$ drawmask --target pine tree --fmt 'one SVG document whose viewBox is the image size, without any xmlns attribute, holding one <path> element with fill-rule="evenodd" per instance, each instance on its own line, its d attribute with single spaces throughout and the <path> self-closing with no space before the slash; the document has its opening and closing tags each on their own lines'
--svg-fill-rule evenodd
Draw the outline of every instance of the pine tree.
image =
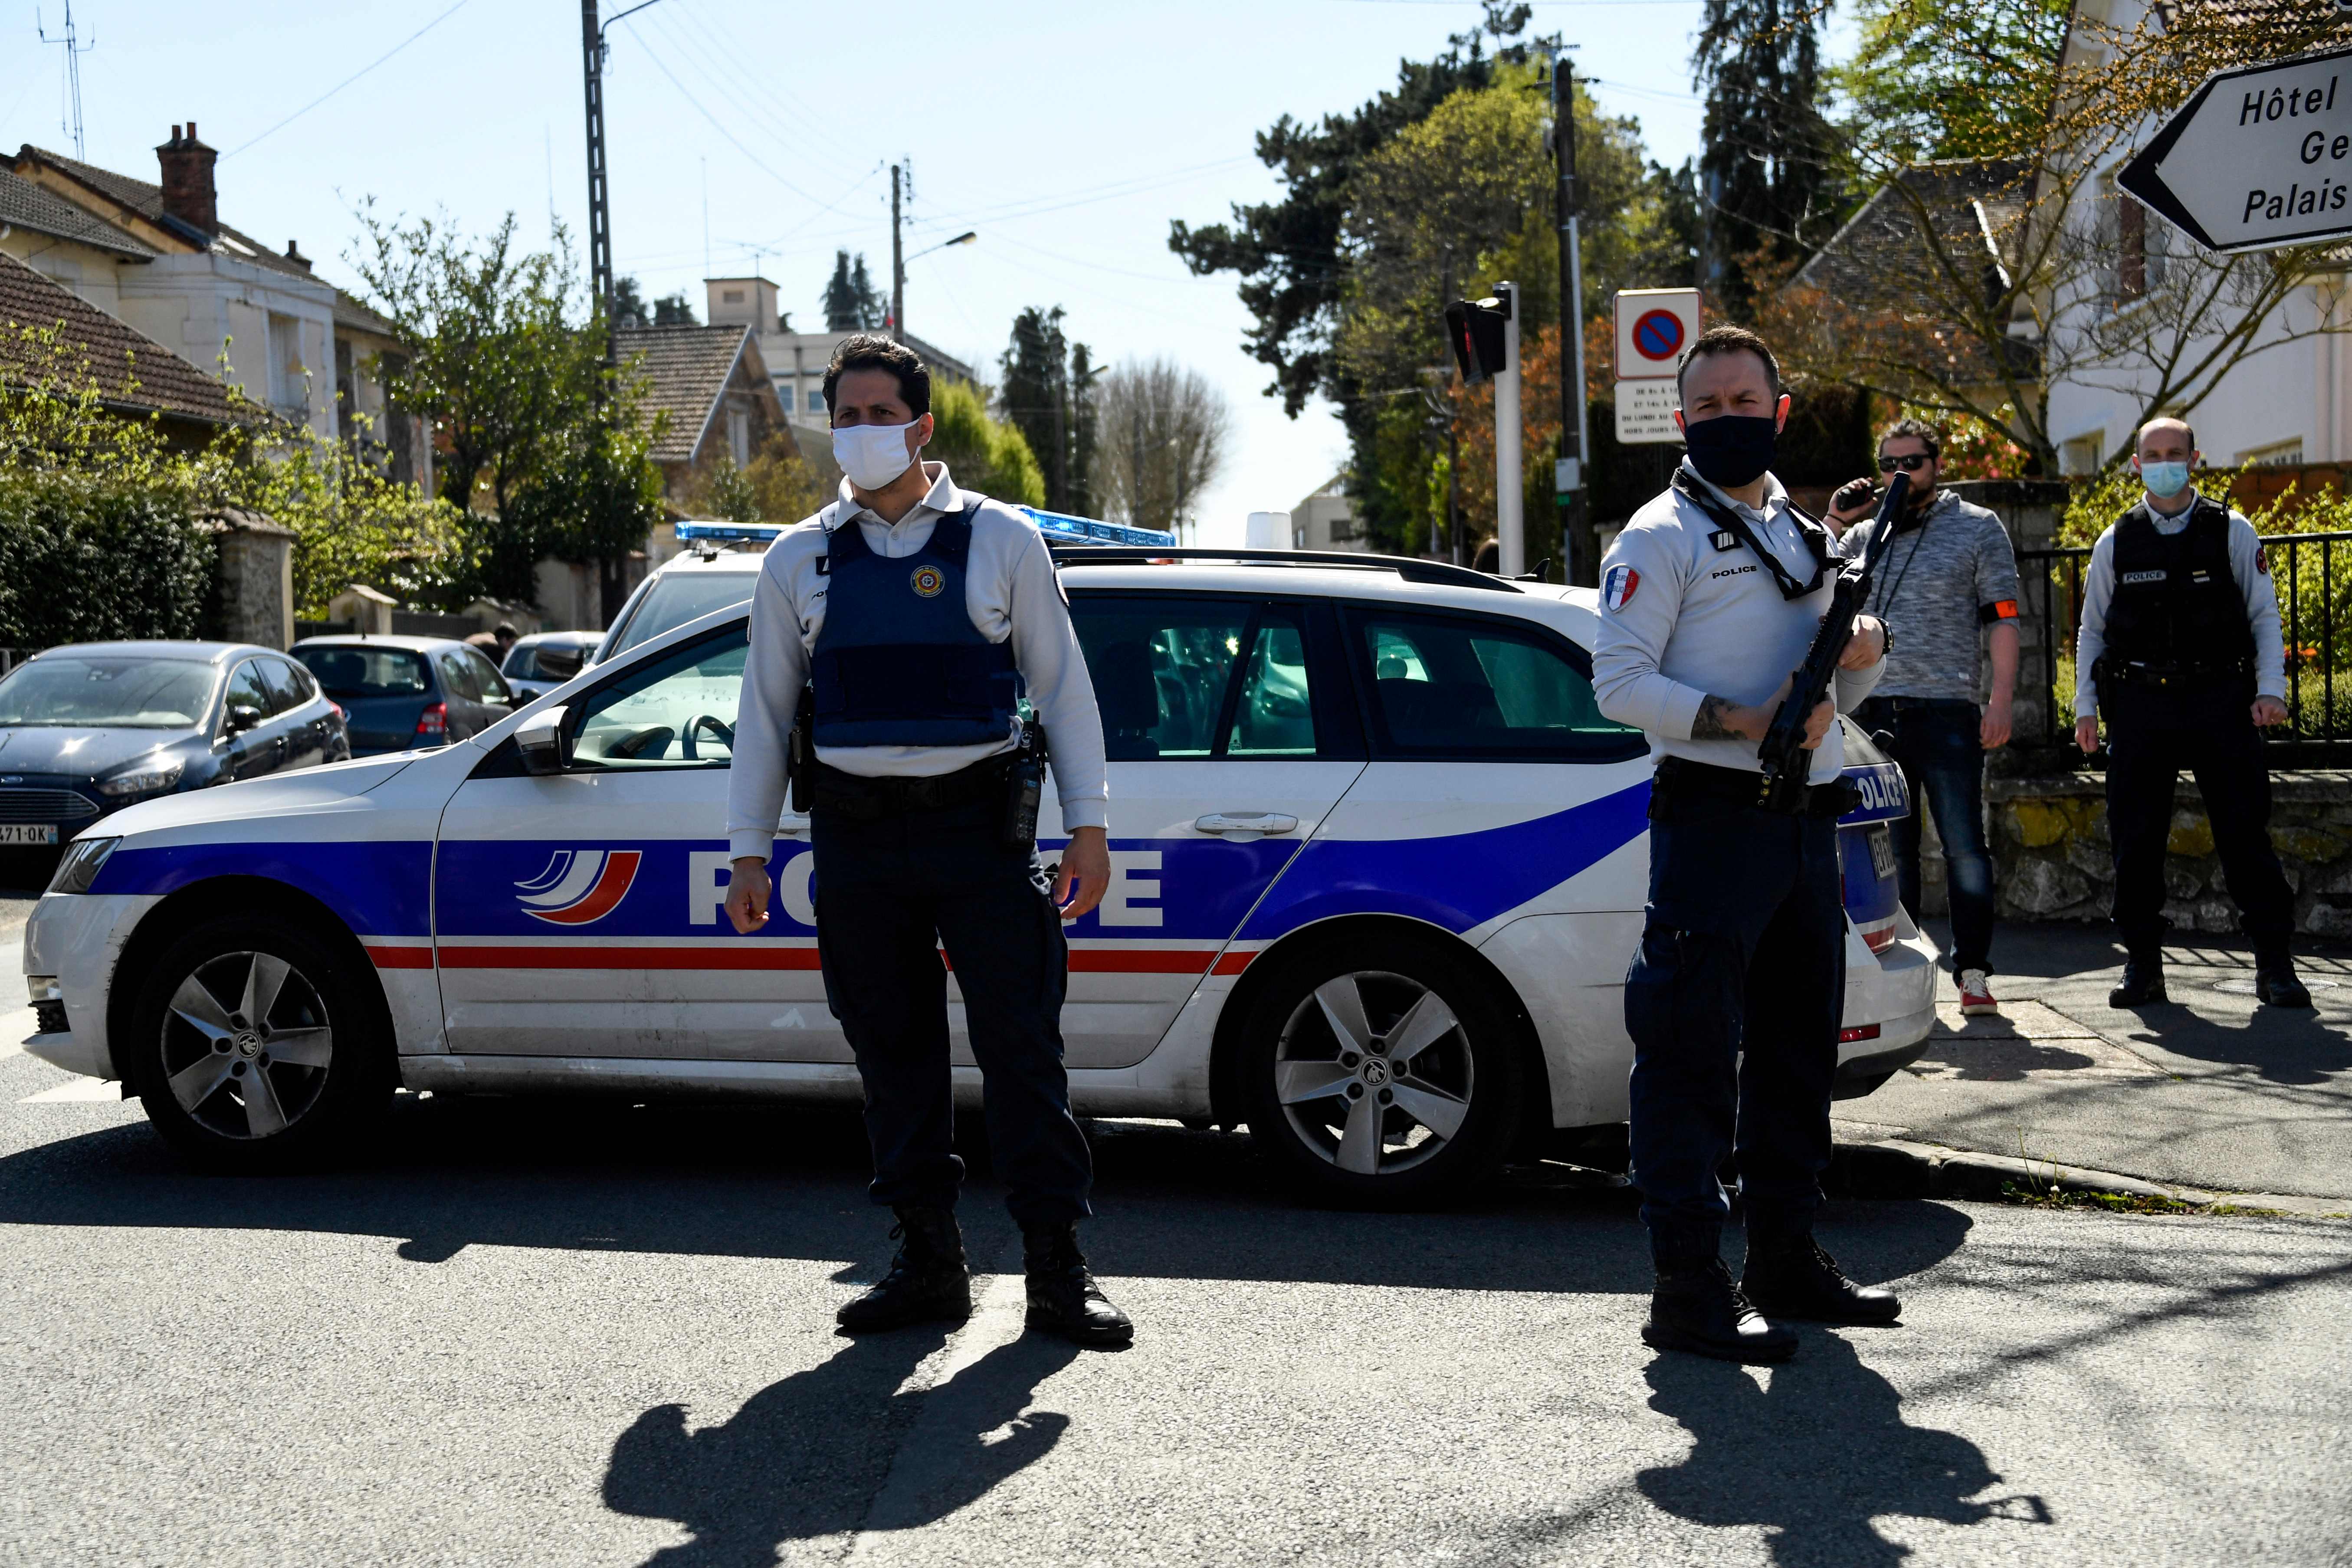
<svg viewBox="0 0 2352 1568">
<path fill-rule="evenodd" d="M 835 268 L 822 295 L 827 331 L 875 331 L 884 325 L 885 305 L 873 285 L 863 253 L 854 258 L 845 250 L 837 250 Z"/>
<path fill-rule="evenodd" d="M 1001 413 L 1022 431 L 1045 472 L 1048 510 L 1084 515 L 1091 496 L 1090 471 L 1095 445 L 1092 392 L 1097 376 L 1087 344 L 1070 344 L 1063 330 L 1064 310 L 1058 306 L 1049 310 L 1034 307 L 1023 310 L 1014 320 L 1010 343 L 1000 363 L 1003 379 L 999 393 Z"/>
<path fill-rule="evenodd" d="M 1823 89 L 1817 9 L 1806 0 L 1707 0 L 1693 59 L 1694 83 L 1706 91 L 1699 177 L 1707 214 L 1706 287 L 1728 314 L 1743 321 L 1752 316 L 1756 293 L 1832 234 L 1848 204 L 1832 168 L 1832 134 L 1821 110 Z"/>
</svg>

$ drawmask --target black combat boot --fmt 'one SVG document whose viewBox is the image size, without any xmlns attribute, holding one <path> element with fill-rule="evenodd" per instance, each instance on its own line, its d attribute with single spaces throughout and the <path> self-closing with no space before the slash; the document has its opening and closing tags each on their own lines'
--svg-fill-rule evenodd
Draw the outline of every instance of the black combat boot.
<svg viewBox="0 0 2352 1568">
<path fill-rule="evenodd" d="M 1075 1221 L 1024 1226 L 1028 1326 L 1086 1345 L 1125 1345 L 1132 1341 L 1135 1328 L 1130 1319 L 1108 1300 L 1088 1270 L 1077 1242 Z"/>
<path fill-rule="evenodd" d="M 2308 990 L 2296 975 L 2290 953 L 2281 951 L 2264 952 L 2258 950 L 2254 987 L 2259 1001 L 2273 1006 L 2294 1009 L 2309 1009 L 2313 1005 Z"/>
<path fill-rule="evenodd" d="M 2126 1009 L 2168 1002 L 2160 949 L 2128 954 L 2119 985 L 2109 994 L 2108 1004 L 2112 1008 Z"/>
<path fill-rule="evenodd" d="M 836 1315 L 841 1327 L 852 1332 L 875 1331 L 934 1321 L 961 1321 L 971 1315 L 971 1283 L 964 1246 L 951 1208 L 910 1205 L 895 1208 L 899 1223 L 889 1234 L 903 1240 L 887 1274 L 877 1285 L 840 1308 Z"/>
<path fill-rule="evenodd" d="M 1892 1324 L 1899 1316 L 1900 1303 L 1895 1293 L 1883 1289 L 1858 1286 L 1844 1277 L 1832 1258 L 1807 1234 L 1759 1236 L 1752 1228 L 1739 1288 L 1757 1310 L 1771 1318 L 1850 1325 Z"/>
<path fill-rule="evenodd" d="M 1702 1262 L 1661 1263 L 1652 1300 L 1650 1318 L 1640 1332 L 1644 1342 L 1656 1349 L 1679 1351 L 1726 1361 L 1769 1364 L 1787 1360 L 1799 1347 L 1795 1331 L 1768 1322 L 1733 1284 L 1727 1265 L 1716 1258 Z"/>
</svg>

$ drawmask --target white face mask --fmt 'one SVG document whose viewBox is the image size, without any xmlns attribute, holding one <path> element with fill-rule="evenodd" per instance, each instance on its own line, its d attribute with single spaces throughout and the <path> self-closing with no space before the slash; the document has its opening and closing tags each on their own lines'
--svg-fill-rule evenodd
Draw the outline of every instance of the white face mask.
<svg viewBox="0 0 2352 1568">
<path fill-rule="evenodd" d="M 905 472 L 914 459 L 908 437 L 916 422 L 897 426 L 861 425 L 836 428 L 831 433 L 835 458 L 855 488 L 870 491 L 884 488 Z"/>
</svg>

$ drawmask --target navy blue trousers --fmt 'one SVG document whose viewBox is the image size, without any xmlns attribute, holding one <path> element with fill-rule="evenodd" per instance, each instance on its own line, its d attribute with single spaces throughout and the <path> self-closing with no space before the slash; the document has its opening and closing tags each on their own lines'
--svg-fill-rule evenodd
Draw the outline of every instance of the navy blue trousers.
<svg viewBox="0 0 2352 1568">
<path fill-rule="evenodd" d="M 1624 1009 L 1636 1053 L 1630 1083 L 1633 1174 L 1657 1260 L 1666 1265 L 1715 1258 L 1729 1206 L 1717 1173 L 1734 1152 L 1750 1231 L 1806 1232 L 1822 1200 L 1819 1179 L 1831 1155 L 1829 1113 L 1844 985 L 1844 921 L 1832 821 L 1773 815 L 1733 801 L 1653 799 L 1650 896 L 1643 941 L 1627 975 Z"/>
<path fill-rule="evenodd" d="M 954 1206 L 965 1167 L 952 1149 L 953 1114 L 945 973 L 938 949 L 944 944 L 964 1001 L 970 1044 L 983 1078 L 984 1114 L 990 1146 L 1016 1223 L 1034 1226 L 1087 1215 L 1092 1164 L 1083 1134 L 1070 1112 L 1059 1018 L 1066 990 L 1067 944 L 1037 855 L 1001 842 L 1002 804 L 986 801 L 864 823 L 819 809 L 812 825 L 818 943 L 829 1006 L 843 1026 L 861 1073 L 875 1175 L 870 1194 L 877 1205 Z"/>
<path fill-rule="evenodd" d="M 2267 832 L 2272 805 L 2269 773 L 2263 742 L 2248 713 L 2252 699 L 2236 692 L 2176 703 L 2128 688 L 2101 700 L 2108 729 L 2106 782 L 2109 831 L 2116 874 L 2112 917 L 2126 950 L 2138 955 L 2159 951 L 2167 929 L 2165 867 L 2179 772 L 2191 771 L 2201 794 L 2228 892 L 2241 910 L 2241 923 L 2262 962 L 2285 962 L 2292 947 L 2294 899 Z"/>
<path fill-rule="evenodd" d="M 1955 975 L 1973 968 L 1990 973 L 1990 950 L 1996 908 L 1993 863 L 1984 828 L 1982 806 L 1983 755 L 1980 741 L 1981 710 L 1976 703 L 1958 700 L 1872 697 L 1853 715 L 1867 730 L 1891 737 L 1890 754 L 1905 773 L 1915 804 L 1912 814 L 1891 824 L 1902 903 L 1916 922 L 1919 920 L 1922 811 L 1931 809 L 1945 852 Z"/>
</svg>

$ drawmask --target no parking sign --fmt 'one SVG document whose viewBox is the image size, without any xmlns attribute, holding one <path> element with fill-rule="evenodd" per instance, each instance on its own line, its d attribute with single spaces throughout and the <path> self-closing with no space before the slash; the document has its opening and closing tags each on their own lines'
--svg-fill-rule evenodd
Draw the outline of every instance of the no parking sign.
<svg viewBox="0 0 2352 1568">
<path fill-rule="evenodd" d="M 1683 352 L 1698 337 L 1701 330 L 1700 293 L 1695 289 L 1620 290 L 1615 296 L 1616 374 L 1618 380 L 1670 379 L 1675 377 Z"/>
</svg>

